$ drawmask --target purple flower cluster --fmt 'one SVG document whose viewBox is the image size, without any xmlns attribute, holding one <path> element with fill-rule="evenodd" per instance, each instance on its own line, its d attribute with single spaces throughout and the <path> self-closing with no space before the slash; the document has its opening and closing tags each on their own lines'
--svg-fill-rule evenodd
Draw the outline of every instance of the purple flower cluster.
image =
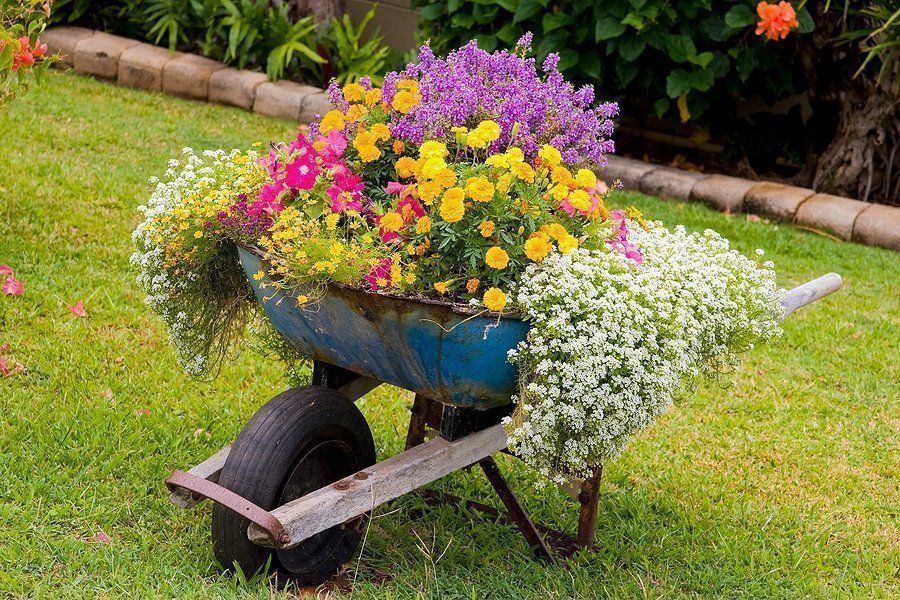
<svg viewBox="0 0 900 600">
<path fill-rule="evenodd" d="M 530 47 L 530 36 L 522 38 L 514 51 L 485 52 L 473 41 L 442 59 L 435 57 L 427 43 L 421 47 L 417 63 L 409 64 L 403 71 L 386 74 L 381 98 L 391 103 L 399 79 L 418 79 L 421 102 L 406 114 L 393 114 L 391 126 L 393 135 L 420 145 L 424 140 L 448 137 L 453 126 L 472 126 L 485 119 L 492 119 L 501 126 L 501 136 L 492 147 L 492 151 L 504 148 L 512 141 L 531 158 L 543 144 L 550 144 L 560 151 L 566 162 L 577 162 L 580 156 L 599 164 L 605 163 L 604 154 L 614 152 L 612 119 L 619 111 L 616 103 L 602 103 L 593 108 L 594 91 L 591 85 L 576 89 L 557 69 L 559 57 L 551 53 L 543 63 L 543 74 L 539 73 L 533 58 L 524 58 Z"/>
<path fill-rule="evenodd" d="M 263 211 L 255 211 L 247 201 L 246 195 L 240 194 L 237 202 L 231 205 L 227 211 L 220 211 L 217 215 L 217 221 L 224 227 L 241 240 L 254 243 L 261 236 L 270 230 L 273 224 L 273 219 L 270 213 Z"/>
</svg>

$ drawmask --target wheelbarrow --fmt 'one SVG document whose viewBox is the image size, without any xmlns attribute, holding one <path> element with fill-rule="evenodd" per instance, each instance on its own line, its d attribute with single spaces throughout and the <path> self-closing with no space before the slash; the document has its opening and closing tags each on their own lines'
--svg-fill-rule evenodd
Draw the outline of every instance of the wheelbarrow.
<svg viewBox="0 0 900 600">
<path fill-rule="evenodd" d="M 260 252 L 239 247 L 240 260 L 257 297 L 276 330 L 299 351 L 314 360 L 312 386 L 289 389 L 273 398 L 253 415 L 234 443 L 187 471 L 176 470 L 166 482 L 173 503 L 186 509 L 205 499 L 213 500 L 212 535 L 215 555 L 225 568 L 254 573 L 269 563 L 280 577 L 304 584 L 324 583 L 355 553 L 364 531 L 366 516 L 378 506 L 416 490 L 430 503 L 461 502 L 458 498 L 421 491 L 422 487 L 452 472 L 478 464 L 498 494 L 507 513 L 470 500 L 465 505 L 511 522 L 521 531 L 537 555 L 552 561 L 593 546 L 602 466 L 598 465 L 590 478 L 565 487 L 580 505 L 578 529 L 574 538 L 535 524 L 522 508 L 491 455 L 506 450 L 507 438 L 500 420 L 512 412 L 511 396 L 516 392 L 517 374 L 506 353 L 524 339 L 530 326 L 522 320 L 437 301 L 417 300 L 367 292 L 347 286 L 330 285 L 324 298 L 312 308 L 299 308 L 289 292 L 275 289 L 267 275 L 258 281 L 252 275 L 270 269 Z M 377 463 L 371 430 L 354 402 L 384 382 L 416 393 L 404 452 Z M 783 300 L 784 316 L 841 288 L 841 277 L 833 272 L 791 290 Z M 428 427 L 437 433 L 426 441 Z"/>
</svg>

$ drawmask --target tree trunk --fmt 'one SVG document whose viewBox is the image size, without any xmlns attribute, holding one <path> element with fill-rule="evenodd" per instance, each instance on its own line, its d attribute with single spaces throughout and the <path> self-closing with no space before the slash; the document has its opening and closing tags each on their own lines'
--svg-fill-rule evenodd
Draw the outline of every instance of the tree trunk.
<svg viewBox="0 0 900 600">
<path fill-rule="evenodd" d="M 287 0 L 292 6 L 299 16 L 304 16 L 311 15 L 317 23 L 330 20 L 332 18 L 339 18 L 344 12 L 344 4 L 343 0 Z"/>
<path fill-rule="evenodd" d="M 900 110 L 897 99 L 877 85 L 847 81 L 843 90 L 838 94 L 839 106 L 839 118 L 837 130 L 832 141 L 818 157 L 813 184 L 815 189 L 858 198 L 863 201 L 874 200 L 900 204 L 900 125 Z"/>
</svg>

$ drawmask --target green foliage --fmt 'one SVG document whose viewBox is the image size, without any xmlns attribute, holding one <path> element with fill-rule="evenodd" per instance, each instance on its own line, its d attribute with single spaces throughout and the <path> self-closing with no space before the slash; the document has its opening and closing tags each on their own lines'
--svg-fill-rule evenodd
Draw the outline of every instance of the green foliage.
<svg viewBox="0 0 900 600">
<path fill-rule="evenodd" d="M 539 62 L 551 52 L 560 54 L 559 68 L 571 79 L 595 84 L 602 98 L 621 102 L 625 116 L 664 119 L 676 130 L 686 123 L 703 127 L 711 136 L 728 140 L 758 167 L 783 155 L 803 164 L 811 135 L 797 110 L 774 117 L 767 108 L 805 93 L 807 86 L 801 53 L 805 35 L 817 27 L 813 17 L 822 7 L 822 0 L 793 1 L 800 27 L 786 39 L 775 43 L 755 34 L 757 0 L 606 0 L 600 3 L 586 0 L 504 0 L 492 4 L 477 0 L 456 0 L 430 3 L 426 0 L 412 0 L 420 8 L 422 34 L 439 54 L 475 38 L 485 50 L 512 45 L 524 32 L 533 32 L 535 53 Z M 890 23 L 894 42 L 883 41 L 888 29 L 869 37 L 872 30 L 848 35 L 847 40 L 866 39 L 873 53 L 897 52 L 896 29 L 900 24 L 899 17 Z M 852 29 L 863 20 L 862 13 L 896 2 L 884 0 L 859 11 L 850 10 L 846 27 Z M 820 17 L 834 21 L 845 16 L 834 9 Z M 879 63 L 897 66 L 898 60 L 882 58 Z"/>
<path fill-rule="evenodd" d="M 856 73 L 857 77 L 867 68 L 877 69 L 877 81 L 898 96 L 900 96 L 900 3 L 895 0 L 876 0 L 861 9 L 851 7 L 850 0 L 845 0 L 842 14 L 855 16 L 860 23 L 860 27 L 843 32 L 836 40 L 842 44 L 856 43 L 863 45 L 865 58 Z"/>
<path fill-rule="evenodd" d="M 260 0 L 58 0 L 52 15 L 54 22 L 77 23 L 146 40 L 157 45 L 166 45 L 172 50 L 195 50 L 205 55 L 238 67 L 263 69 L 272 80 L 290 78 L 323 85 L 334 75 L 341 83 L 355 81 L 366 74 L 378 77 L 385 72 L 390 51 L 378 35 L 366 36 L 365 30 L 374 13 L 374 6 L 358 26 L 347 16 L 318 24 L 310 17 L 295 17 L 291 3 Z"/>
<path fill-rule="evenodd" d="M 359 25 L 354 25 L 348 14 L 344 14 L 341 19 L 333 18 L 321 39 L 326 48 L 338 83 L 342 85 L 358 81 L 361 77 L 370 76 L 376 85 L 380 84 L 387 65 L 390 49 L 382 43 L 382 37 L 376 33 L 365 39 L 365 29 L 374 16 L 377 4 L 366 13 Z"/>
</svg>

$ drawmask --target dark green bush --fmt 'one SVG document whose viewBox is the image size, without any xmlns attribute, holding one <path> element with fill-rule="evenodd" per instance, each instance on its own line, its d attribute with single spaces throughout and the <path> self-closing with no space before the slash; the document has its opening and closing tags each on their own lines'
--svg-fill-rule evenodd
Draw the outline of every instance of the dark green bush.
<svg viewBox="0 0 900 600">
<path fill-rule="evenodd" d="M 804 92 L 804 73 L 797 57 L 797 43 L 794 36 L 777 43 L 767 42 L 754 33 L 756 3 L 749 0 L 607 0 L 600 2 L 576 0 L 502 0 L 498 2 L 454 0 L 436 3 L 414 0 L 421 10 L 423 34 L 438 51 L 450 50 L 474 36 L 484 49 L 512 46 L 525 31 L 534 33 L 536 55 L 539 61 L 552 51 L 560 55 L 560 69 L 575 80 L 594 83 L 601 97 L 621 102 L 625 116 L 652 116 L 666 120 L 675 127 L 683 121 L 710 127 L 710 135 L 739 142 L 748 154 L 789 154 L 802 163 L 804 144 L 790 145 L 800 126 L 799 111 L 784 117 L 774 136 L 760 143 L 742 143 L 755 131 L 754 121 L 738 118 L 738 99 L 756 96 L 768 105 Z M 798 11 L 801 32 L 810 32 L 815 24 L 807 8 Z"/>
</svg>

